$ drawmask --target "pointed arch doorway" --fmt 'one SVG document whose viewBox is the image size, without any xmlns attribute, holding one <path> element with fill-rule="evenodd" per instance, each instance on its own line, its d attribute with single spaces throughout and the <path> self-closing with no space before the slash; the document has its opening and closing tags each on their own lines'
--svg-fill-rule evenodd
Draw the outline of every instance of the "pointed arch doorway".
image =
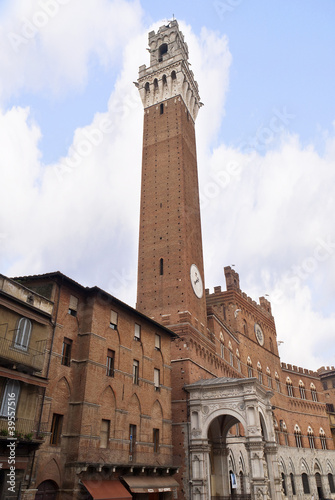
<svg viewBox="0 0 335 500">
<path fill-rule="evenodd" d="M 200 497 L 204 500 L 248 499 L 281 500 L 281 483 L 279 472 L 271 402 L 272 392 L 268 391 L 254 378 L 242 379 L 217 378 L 215 379 L 201 380 L 185 387 L 189 394 L 190 434 L 188 455 L 190 462 L 190 470 L 191 500 L 195 500 Z M 243 476 L 243 485 L 238 481 Z M 244 471 L 242 466 L 237 464 L 244 463 Z"/>
</svg>

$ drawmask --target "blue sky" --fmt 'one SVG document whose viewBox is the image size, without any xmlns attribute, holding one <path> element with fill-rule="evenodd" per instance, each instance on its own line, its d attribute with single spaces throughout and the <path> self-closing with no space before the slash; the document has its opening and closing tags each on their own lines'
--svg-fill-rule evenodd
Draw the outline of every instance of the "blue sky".
<svg viewBox="0 0 335 500">
<path fill-rule="evenodd" d="M 335 239 L 333 219 L 334 208 L 335 146 L 334 128 L 335 108 L 334 30 L 335 4 L 330 0 L 272 0 L 171 1 L 167 3 L 149 1 L 101 0 L 73 0 L 13 0 L 0 2 L 1 29 L 0 80 L 0 164 L 3 193 L 0 203 L 0 272 L 11 276 L 59 270 L 85 285 L 97 285 L 135 306 L 142 128 L 142 106 L 134 85 L 140 64 L 148 64 L 147 33 L 175 15 L 189 45 L 190 59 L 204 105 L 196 122 L 205 265 L 205 287 L 224 286 L 223 266 L 234 264 L 240 275 L 242 289 L 255 298 L 267 293 L 273 306 L 282 360 L 315 369 L 324 364 L 334 364 L 333 332 L 335 327 L 334 307 Z M 109 120 L 109 133 L 100 133 L 103 120 Z"/>
</svg>

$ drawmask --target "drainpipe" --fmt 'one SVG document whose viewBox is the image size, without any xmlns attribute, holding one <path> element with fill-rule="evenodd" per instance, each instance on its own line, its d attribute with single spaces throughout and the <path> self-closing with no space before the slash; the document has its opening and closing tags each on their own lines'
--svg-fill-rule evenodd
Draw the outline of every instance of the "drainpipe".
<svg viewBox="0 0 335 500">
<path fill-rule="evenodd" d="M 57 323 L 58 314 L 60 298 L 60 294 L 63 283 L 63 275 L 61 278 L 61 282 L 58 289 L 57 307 L 56 308 L 55 319 L 50 321 L 53 327 L 51 342 L 47 367 L 45 378 L 48 380 L 50 368 L 52 351 L 53 347 L 54 340 L 56 327 Z M 40 431 L 41 425 L 42 415 L 44 406 L 46 390 L 44 386 L 43 391 L 41 406 L 37 429 L 37 434 L 38 436 Z M 34 450 L 33 455 L 29 478 L 27 489 L 30 489 L 32 478 L 33 471 L 35 460 L 36 450 Z"/>
</svg>

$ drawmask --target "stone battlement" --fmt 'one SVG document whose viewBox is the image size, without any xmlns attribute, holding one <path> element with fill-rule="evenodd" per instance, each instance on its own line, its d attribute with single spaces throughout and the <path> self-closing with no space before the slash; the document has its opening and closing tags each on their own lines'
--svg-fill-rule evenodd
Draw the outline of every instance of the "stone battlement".
<svg viewBox="0 0 335 500">
<path fill-rule="evenodd" d="M 316 377 L 318 377 L 318 373 L 312 370 L 306 369 L 301 367 L 297 367 L 296 365 L 287 364 L 283 362 L 281 362 L 281 368 L 292 372 L 295 373 L 306 375 L 310 375 Z"/>
<path fill-rule="evenodd" d="M 263 296 L 259 298 L 259 303 L 258 303 L 244 292 L 241 291 L 240 286 L 239 278 L 239 274 L 229 266 L 224 268 L 226 283 L 227 292 L 233 290 L 242 296 L 247 302 L 251 304 L 255 307 L 260 309 L 262 313 L 267 313 L 272 316 L 271 305 L 270 301 Z M 214 295 L 224 293 L 221 288 L 221 286 L 214 287 Z M 208 297 L 213 294 L 210 294 L 210 290 L 206 288 L 205 293 L 207 298 Z"/>
</svg>

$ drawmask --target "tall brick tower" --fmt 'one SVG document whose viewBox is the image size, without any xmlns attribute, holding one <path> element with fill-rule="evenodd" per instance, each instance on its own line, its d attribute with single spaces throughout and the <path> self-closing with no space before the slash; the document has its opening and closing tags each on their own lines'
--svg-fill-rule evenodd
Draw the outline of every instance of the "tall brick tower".
<svg viewBox="0 0 335 500">
<path fill-rule="evenodd" d="M 172 327 L 180 323 L 192 325 L 192 331 L 206 332 L 206 307 L 204 287 L 203 259 L 197 169 L 195 132 L 194 124 L 201 104 L 197 85 L 188 60 L 188 48 L 179 29 L 177 21 L 173 20 L 156 32 L 149 32 L 150 67 L 141 66 L 139 72 L 138 87 L 144 107 L 144 125 L 139 250 L 137 302 L 137 309 L 165 325 Z"/>
</svg>

